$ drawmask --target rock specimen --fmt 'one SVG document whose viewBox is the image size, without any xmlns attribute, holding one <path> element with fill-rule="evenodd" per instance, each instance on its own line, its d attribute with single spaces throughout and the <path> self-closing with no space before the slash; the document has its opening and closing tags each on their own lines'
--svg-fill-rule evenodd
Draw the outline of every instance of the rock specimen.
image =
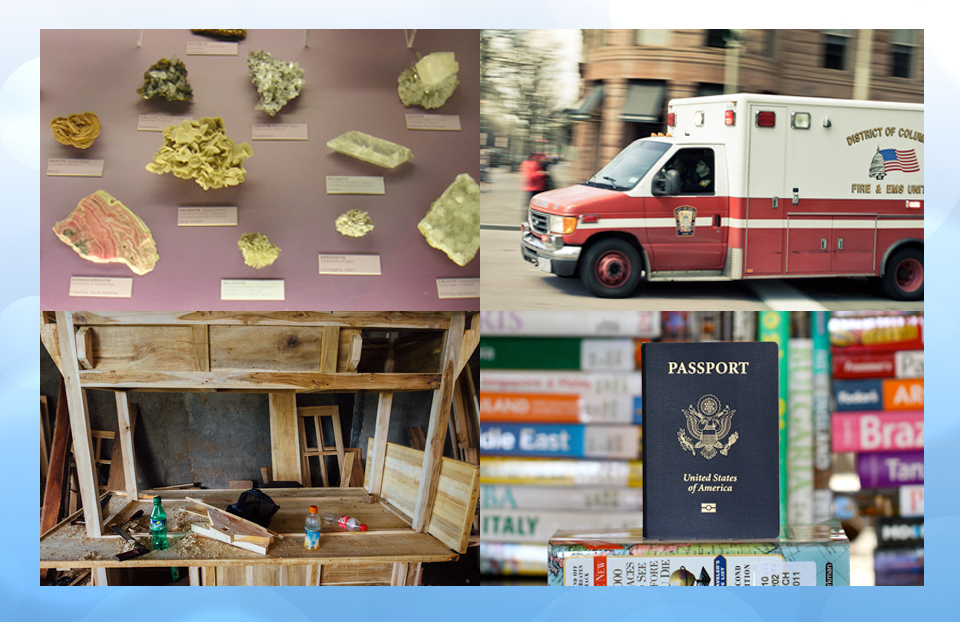
<svg viewBox="0 0 960 622">
<path fill-rule="evenodd" d="M 192 29 L 191 32 L 199 35 L 206 36 L 218 39 L 234 41 L 244 39 L 246 35 L 246 29 Z"/>
<path fill-rule="evenodd" d="M 362 237 L 374 228 L 368 212 L 357 209 L 352 209 L 338 217 L 335 222 L 335 227 L 342 235 L 350 237 Z"/>
<path fill-rule="evenodd" d="M 477 253 L 480 245 L 479 212 L 479 185 L 467 174 L 459 174 L 454 181 L 431 206 L 425 217 L 417 225 L 429 245 L 445 252 L 452 261 L 461 266 L 466 265 Z"/>
<path fill-rule="evenodd" d="M 280 251 L 280 248 L 270 242 L 266 235 L 256 232 L 250 232 L 242 235 L 238 243 L 238 247 L 241 251 L 245 262 L 248 266 L 259 269 L 273 264 L 277 258 Z"/>
<path fill-rule="evenodd" d="M 100 123 L 96 114 L 91 112 L 72 114 L 67 117 L 58 117 L 49 122 L 56 140 L 62 144 L 82 149 L 88 149 L 100 134 Z"/>
<path fill-rule="evenodd" d="M 206 190 L 238 185 L 245 180 L 244 160 L 253 154 L 252 147 L 246 142 L 238 145 L 226 136 L 223 119 L 219 117 L 205 117 L 198 120 L 185 120 L 181 124 L 169 126 L 163 132 L 164 144 L 145 169 L 158 174 L 170 172 L 180 179 L 193 179 Z"/>
<path fill-rule="evenodd" d="M 285 61 L 274 58 L 270 53 L 263 51 L 249 51 L 247 62 L 250 78 L 257 89 L 260 100 L 256 108 L 267 113 L 272 117 L 285 105 L 291 100 L 297 97 L 304 83 L 303 72 L 298 62 Z"/>
<path fill-rule="evenodd" d="M 125 263 L 136 275 L 145 275 L 153 270 L 159 258 L 156 245 L 149 228 L 130 210 L 106 191 L 100 190 L 82 199 L 68 217 L 54 225 L 53 230 L 62 241 L 70 246 L 83 258 L 98 263 Z"/>
<path fill-rule="evenodd" d="M 143 86 L 137 90 L 143 99 L 151 99 L 155 97 L 163 97 L 169 101 L 175 101 L 192 102 L 193 98 L 192 88 L 187 79 L 187 70 L 183 62 L 174 55 L 171 59 L 161 59 L 147 70 L 144 74 L 145 81 Z"/>
<path fill-rule="evenodd" d="M 408 148 L 358 131 L 349 131 L 327 142 L 327 146 L 337 152 L 385 168 L 394 168 L 412 158 L 413 154 Z"/>
<path fill-rule="evenodd" d="M 457 74 L 459 67 L 453 52 L 436 52 L 422 58 L 410 68 L 401 73 L 398 79 L 398 94 L 402 102 L 406 106 L 418 105 L 426 109 L 438 108 L 444 104 L 459 84 Z"/>
</svg>

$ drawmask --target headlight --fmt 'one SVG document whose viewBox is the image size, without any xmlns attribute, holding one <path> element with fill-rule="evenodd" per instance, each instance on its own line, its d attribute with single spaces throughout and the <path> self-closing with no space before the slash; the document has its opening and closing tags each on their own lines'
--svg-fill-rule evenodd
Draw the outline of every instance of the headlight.
<svg viewBox="0 0 960 622">
<path fill-rule="evenodd" d="M 568 235 L 572 233 L 576 230 L 577 222 L 577 217 L 566 217 L 551 215 L 548 218 L 548 230 L 552 233 Z"/>
</svg>

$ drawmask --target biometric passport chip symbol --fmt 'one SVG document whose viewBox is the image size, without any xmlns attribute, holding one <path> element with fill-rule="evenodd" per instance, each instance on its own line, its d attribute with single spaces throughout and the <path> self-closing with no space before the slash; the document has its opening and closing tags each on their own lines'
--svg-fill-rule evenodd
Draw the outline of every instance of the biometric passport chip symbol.
<svg viewBox="0 0 960 622">
<path fill-rule="evenodd" d="M 722 443 L 730 432 L 732 424 L 732 418 L 736 411 L 727 406 L 720 410 L 720 401 L 716 396 L 709 394 L 701 397 L 695 409 L 692 405 L 685 409 L 681 409 L 687 420 L 687 426 L 690 436 L 681 428 L 678 432 L 678 440 L 684 451 L 689 451 L 695 455 L 697 448 L 701 450 L 701 455 L 708 460 L 716 456 L 718 452 L 726 457 L 731 446 L 738 440 L 739 436 L 737 432 L 731 434 L 727 443 Z"/>
</svg>

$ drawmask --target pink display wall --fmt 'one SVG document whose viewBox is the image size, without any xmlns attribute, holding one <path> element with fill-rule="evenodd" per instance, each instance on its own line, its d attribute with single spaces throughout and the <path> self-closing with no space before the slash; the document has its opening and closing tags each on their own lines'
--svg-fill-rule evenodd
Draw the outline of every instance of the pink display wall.
<svg viewBox="0 0 960 622">
<path fill-rule="evenodd" d="M 479 299 L 438 299 L 436 278 L 479 278 L 479 255 L 462 268 L 427 243 L 416 227 L 433 203 L 460 172 L 479 180 L 479 30 L 417 31 L 410 49 L 403 31 L 249 30 L 236 56 L 187 56 L 188 41 L 212 41 L 186 30 L 143 31 L 139 48 L 137 30 L 41 31 L 41 304 L 44 309 L 149 310 L 478 310 Z M 194 181 L 148 172 L 145 168 L 164 141 L 160 131 L 138 131 L 138 116 L 146 114 L 223 117 L 230 139 L 250 142 L 255 154 L 245 162 L 246 182 L 236 187 L 205 191 Z M 124 265 L 87 262 L 52 233 L 54 223 L 66 217 L 82 198 L 102 188 L 124 203 L 151 228 L 161 257 L 153 272 L 137 277 Z M 461 84 L 443 107 L 431 111 L 403 106 L 396 93 L 398 75 L 421 56 L 438 51 L 455 51 Z M 267 50 L 276 58 L 300 62 L 306 81 L 300 95 L 273 118 L 254 109 L 259 99 L 246 69 L 249 50 Z M 391 171 L 332 152 L 325 142 L 349 130 L 358 130 L 409 147 L 415 158 Z M 186 63 L 195 97 L 192 104 L 140 99 L 136 91 L 148 66 L 174 54 Z M 82 151 L 57 143 L 46 124 L 55 117 L 88 111 L 98 114 L 103 131 L 92 148 Z M 220 301 L 220 279 L 285 279 L 285 301 Z M 318 254 L 380 254 L 382 276 L 320 276 Z M 133 277 L 132 298 L 69 297 L 71 276 Z M 177 227 L 178 206 L 238 206 L 238 227 Z M 242 233 L 260 231 L 283 250 L 274 265 L 258 270 L 246 266 L 236 244 Z M 326 176 L 383 176 L 385 195 L 327 195 Z M 50 158 L 104 160 L 103 178 L 44 176 Z M 252 123 L 308 123 L 308 141 L 251 141 Z M 337 216 L 353 208 L 368 211 L 376 228 L 363 238 L 343 238 L 333 226 Z M 405 114 L 458 115 L 460 131 L 406 130 Z"/>
</svg>

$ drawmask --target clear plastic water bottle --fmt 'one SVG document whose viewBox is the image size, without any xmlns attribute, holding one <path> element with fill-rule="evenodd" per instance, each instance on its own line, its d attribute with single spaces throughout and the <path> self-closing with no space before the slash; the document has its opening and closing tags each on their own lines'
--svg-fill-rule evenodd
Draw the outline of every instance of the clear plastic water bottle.
<svg viewBox="0 0 960 622">
<path fill-rule="evenodd" d="M 168 548 L 169 545 L 167 537 L 167 518 L 161 503 L 160 495 L 153 498 L 153 509 L 150 518 L 150 526 L 152 537 L 152 545 L 154 550 L 162 550 Z"/>
<path fill-rule="evenodd" d="M 308 550 L 317 550 L 319 547 L 319 538 L 321 527 L 321 522 L 317 506 L 311 505 L 309 508 L 309 512 L 306 518 L 305 527 L 305 534 L 304 547 Z"/>
<path fill-rule="evenodd" d="M 367 531 L 367 525 L 362 523 L 355 518 L 346 516 L 340 516 L 336 524 L 342 529 L 349 531 L 360 531 L 362 532 Z"/>
</svg>

